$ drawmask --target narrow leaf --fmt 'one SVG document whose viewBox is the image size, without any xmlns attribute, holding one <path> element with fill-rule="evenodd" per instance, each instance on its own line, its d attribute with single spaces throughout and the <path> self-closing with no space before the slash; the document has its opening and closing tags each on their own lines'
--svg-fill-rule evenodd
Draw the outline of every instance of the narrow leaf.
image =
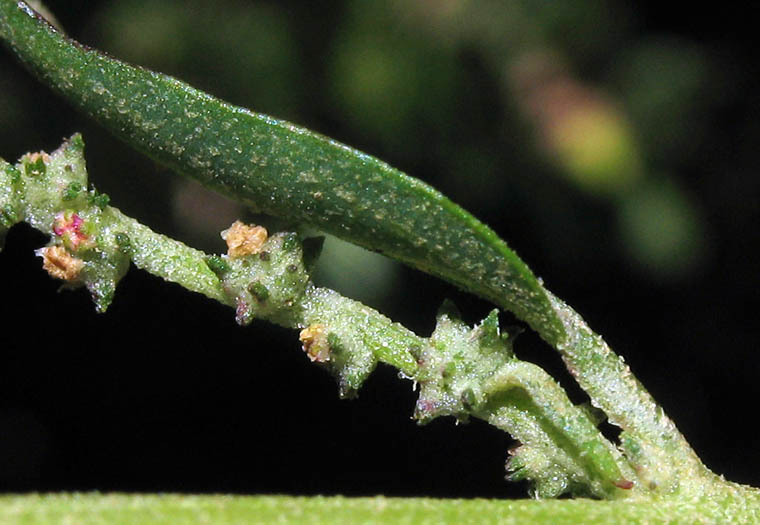
<svg viewBox="0 0 760 525">
<path fill-rule="evenodd" d="M 382 253 L 437 276 L 517 314 L 552 343 L 558 340 L 563 329 L 542 286 L 521 259 L 489 228 L 428 185 L 406 175 L 375 158 L 293 124 L 227 104 L 176 79 L 120 62 L 70 40 L 43 20 L 23 2 L 0 0 L 0 35 L 27 67 L 72 103 L 135 148 L 176 171 L 189 176 L 261 212 L 309 224 L 350 241 Z"/>
</svg>

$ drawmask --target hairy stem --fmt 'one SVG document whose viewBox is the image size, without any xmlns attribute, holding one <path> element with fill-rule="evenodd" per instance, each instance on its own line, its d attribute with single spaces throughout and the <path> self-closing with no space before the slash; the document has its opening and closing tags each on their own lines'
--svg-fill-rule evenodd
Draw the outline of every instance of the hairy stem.
<svg viewBox="0 0 760 525">
<path fill-rule="evenodd" d="M 391 365 L 421 385 L 415 416 L 422 423 L 446 414 L 463 421 L 473 415 L 507 431 L 522 443 L 509 464 L 514 479 L 526 478 L 534 482 L 536 496 L 555 496 L 564 492 L 615 499 L 642 495 L 646 489 L 621 453 L 603 437 L 584 410 L 573 405 L 559 386 L 541 368 L 515 358 L 509 333 L 500 334 L 496 310 L 475 329 L 464 325 L 450 304 L 439 314 L 438 325 L 431 338 L 422 338 L 367 306 L 313 284 L 308 274 L 320 245 L 312 239 L 302 239 L 294 233 L 267 234 L 262 228 L 235 223 L 224 235 L 229 247 L 228 255 L 212 256 L 156 233 L 111 207 L 106 196 L 88 188 L 81 136 L 75 135 L 53 154 L 42 152 L 25 155 L 15 167 L 0 160 L 0 207 L 3 211 L 3 229 L 23 220 L 51 236 L 49 244 L 38 251 L 48 272 L 71 288 L 86 286 L 100 311 L 107 309 L 119 278 L 123 276 L 130 261 L 145 270 L 235 308 L 237 322 L 246 324 L 256 317 L 299 330 L 302 345 L 309 358 L 336 376 L 341 396 L 353 396 L 379 361 Z"/>
</svg>

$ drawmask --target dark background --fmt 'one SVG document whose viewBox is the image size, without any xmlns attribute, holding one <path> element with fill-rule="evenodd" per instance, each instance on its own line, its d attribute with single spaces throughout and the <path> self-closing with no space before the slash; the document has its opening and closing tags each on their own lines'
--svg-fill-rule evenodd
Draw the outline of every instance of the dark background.
<svg viewBox="0 0 760 525">
<path fill-rule="evenodd" d="M 500 233 L 553 291 L 578 310 L 630 364 L 710 468 L 732 480 L 759 485 L 760 449 L 754 426 L 760 334 L 756 227 L 760 213 L 758 65 L 751 50 L 756 35 L 742 20 L 753 16 L 729 5 L 663 11 L 658 2 L 631 8 L 614 1 L 500 2 L 330 2 L 328 7 L 309 2 L 126 1 L 48 2 L 66 30 L 81 41 L 125 59 L 175 75 L 232 102 L 302 124 L 375 155 L 441 189 Z M 460 427 L 445 419 L 420 428 L 410 418 L 416 394 L 387 367 L 379 367 L 354 401 L 339 401 L 333 379 L 305 359 L 295 333 L 258 322 L 247 328 L 236 327 L 231 310 L 137 270 L 129 271 L 106 314 L 96 315 L 86 292 L 56 293 L 59 285 L 45 275 L 32 251 L 47 240 L 23 224 L 12 229 L 0 258 L 0 491 L 69 490 L 520 497 L 526 487 L 502 481 L 510 437 L 480 422 Z M 0 54 L 0 156 L 11 162 L 28 150 L 53 150 L 75 130 L 84 133 L 91 180 L 116 206 L 158 230 L 209 251 L 224 250 L 217 233 L 243 211 L 177 179 L 120 144 L 38 84 L 4 50 Z M 419 273 L 329 240 L 318 281 L 364 301 L 425 336 L 433 330 L 435 310 L 445 297 L 453 298 L 471 323 L 479 322 L 491 306 Z M 517 339 L 517 354 L 544 366 L 582 401 L 553 351 L 528 332 Z"/>
</svg>

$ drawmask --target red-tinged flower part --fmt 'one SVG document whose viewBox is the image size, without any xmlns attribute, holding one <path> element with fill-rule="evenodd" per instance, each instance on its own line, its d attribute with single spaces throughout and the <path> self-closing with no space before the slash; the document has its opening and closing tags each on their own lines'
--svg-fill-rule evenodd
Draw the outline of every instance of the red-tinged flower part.
<svg viewBox="0 0 760 525">
<path fill-rule="evenodd" d="M 94 246 L 94 241 L 90 235 L 85 232 L 85 221 L 75 212 L 67 211 L 65 212 L 60 212 L 56 215 L 53 230 L 54 234 L 62 238 L 64 245 L 71 250 L 75 251 L 81 249 L 86 249 Z"/>
<path fill-rule="evenodd" d="M 436 403 L 432 400 L 419 398 L 416 404 L 414 414 L 414 419 L 428 420 L 433 418 L 436 410 Z"/>
<path fill-rule="evenodd" d="M 629 480 L 623 479 L 621 479 L 614 482 L 615 486 L 621 489 L 628 490 L 632 489 L 634 485 L 634 482 Z"/>
<path fill-rule="evenodd" d="M 246 326 L 252 321 L 253 317 L 253 312 L 250 304 L 246 301 L 239 297 L 237 298 L 236 305 L 236 322 L 241 326 Z"/>
</svg>

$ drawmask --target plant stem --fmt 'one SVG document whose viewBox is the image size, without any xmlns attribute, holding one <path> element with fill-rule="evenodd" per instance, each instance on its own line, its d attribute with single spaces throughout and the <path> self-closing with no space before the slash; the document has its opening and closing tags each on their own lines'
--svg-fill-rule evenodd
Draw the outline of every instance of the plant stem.
<svg viewBox="0 0 760 525">
<path fill-rule="evenodd" d="M 519 500 L 392 498 L 379 496 L 371 498 L 264 496 L 152 495 L 96 494 L 36 495 L 0 496 L 0 510 L 7 525 L 76 523 L 85 525 L 109 523 L 128 524 L 155 523 L 197 523 L 202 519 L 220 525 L 230 525 L 254 521 L 258 523 L 346 524 L 367 523 L 402 525 L 434 524 L 479 525 L 542 525 L 609 524 L 616 523 L 657 525 L 667 524 L 758 523 L 760 502 L 756 494 L 742 494 L 747 506 L 727 506 L 727 500 L 696 499 L 687 501 L 669 500 L 632 502 L 628 501 L 557 500 L 541 501 Z"/>
<path fill-rule="evenodd" d="M 452 415 L 461 420 L 476 416 L 510 433 L 521 442 L 510 465 L 516 477 L 532 479 L 538 496 L 555 496 L 565 492 L 609 498 L 627 498 L 642 494 L 645 489 L 618 450 L 604 438 L 583 410 L 573 405 L 559 386 L 538 366 L 518 360 L 512 352 L 510 334 L 500 334 L 496 310 L 474 330 L 462 323 L 450 308 L 439 315 L 438 325 L 431 339 L 423 338 L 368 307 L 325 288 L 315 287 L 307 271 L 312 261 L 304 253 L 305 241 L 291 233 L 279 233 L 265 238 L 259 229 L 238 227 L 244 233 L 255 232 L 257 244 L 246 253 L 230 243 L 255 239 L 232 239 L 228 229 L 229 255 L 211 256 L 156 233 L 107 204 L 107 197 L 88 188 L 81 136 L 75 135 L 55 152 L 26 154 L 17 165 L 0 164 L 0 209 L 6 210 L 4 228 L 25 220 L 50 236 L 50 244 L 39 251 L 50 274 L 65 280 L 67 287 L 87 286 L 101 312 L 107 308 L 118 280 L 122 277 L 130 260 L 142 269 L 236 308 L 238 322 L 246 324 L 255 317 L 301 330 L 301 340 L 308 356 L 336 376 L 342 397 L 354 395 L 379 361 L 391 365 L 422 386 L 415 416 L 422 423 L 442 415 Z"/>
</svg>

